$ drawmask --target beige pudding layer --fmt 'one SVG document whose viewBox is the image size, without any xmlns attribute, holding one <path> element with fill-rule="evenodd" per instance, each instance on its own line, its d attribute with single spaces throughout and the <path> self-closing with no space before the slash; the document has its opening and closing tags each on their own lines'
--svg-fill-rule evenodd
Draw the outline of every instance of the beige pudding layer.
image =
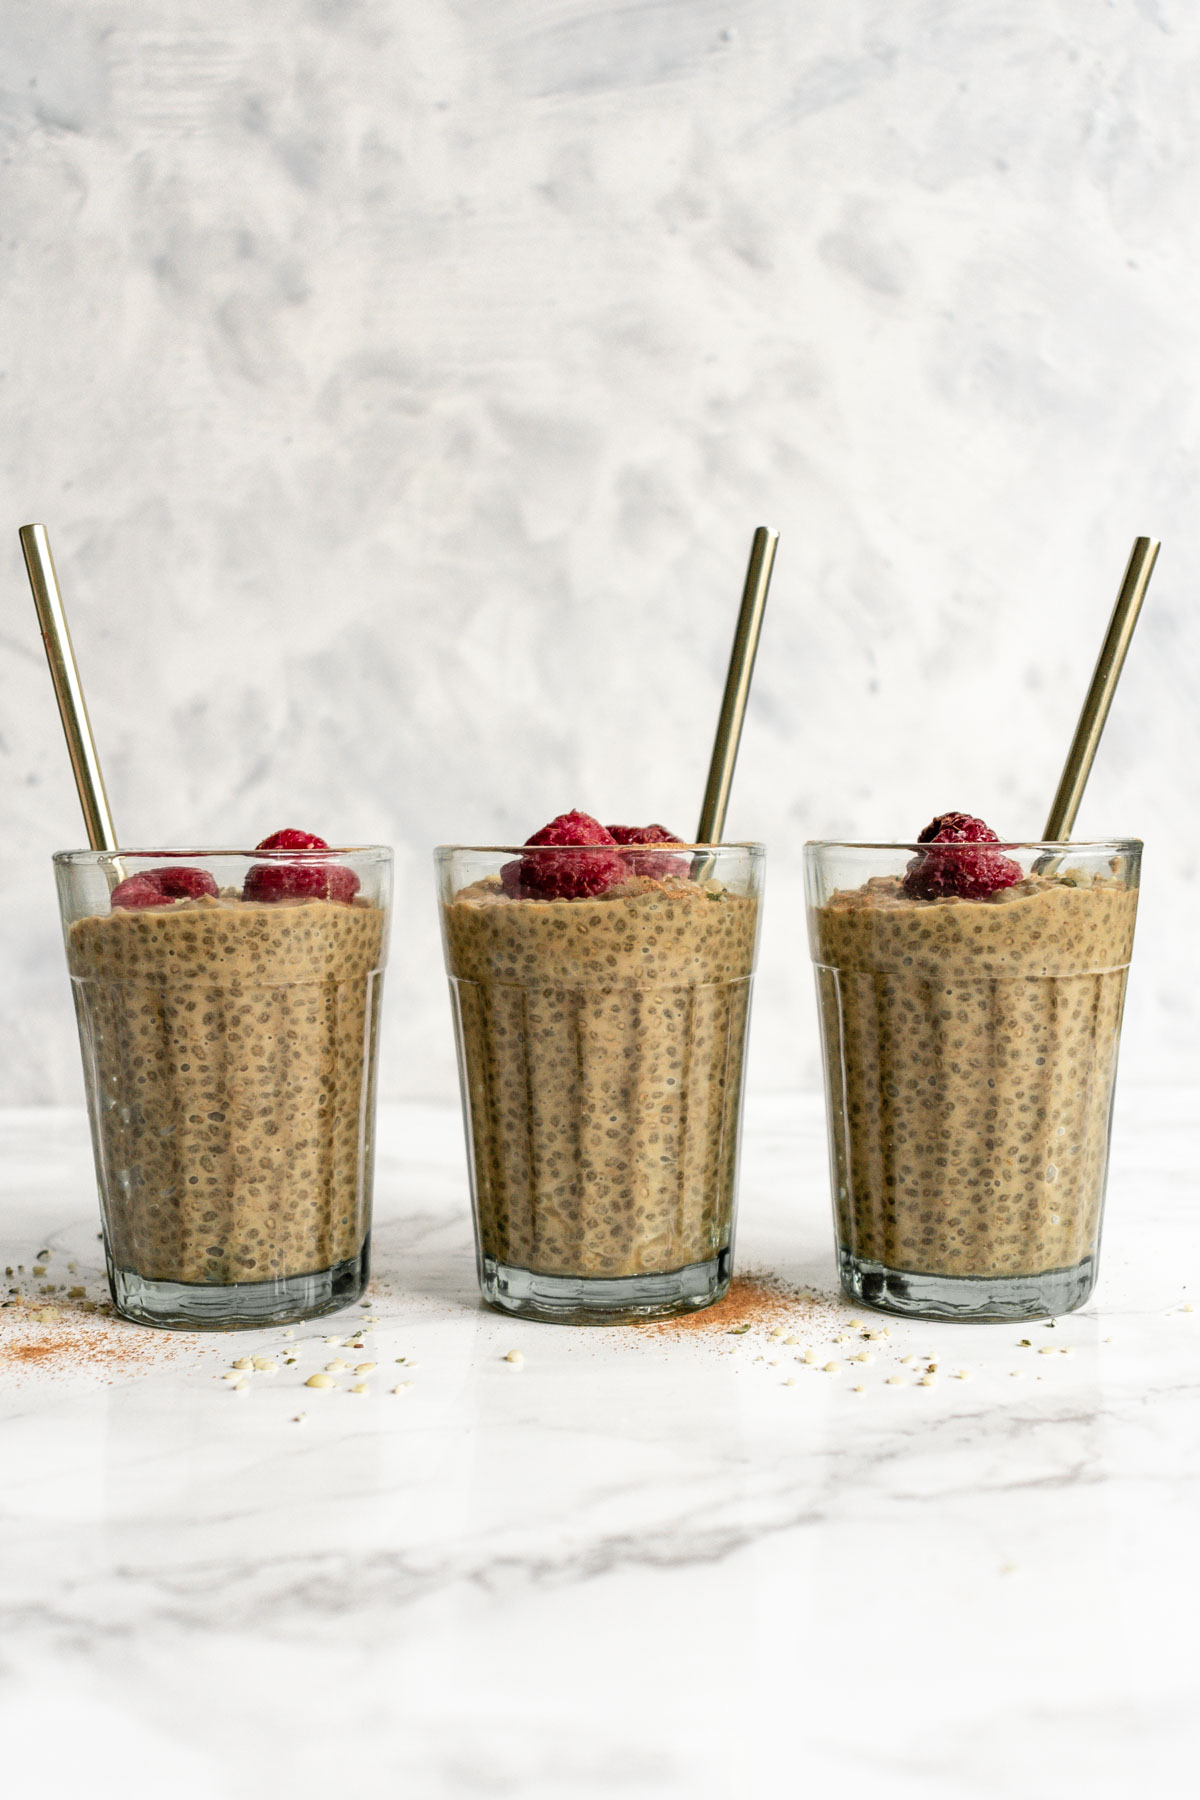
<svg viewBox="0 0 1200 1800">
<path fill-rule="evenodd" d="M 744 1050 L 758 914 L 757 900 L 712 884 L 635 878 L 595 899 L 555 900 L 509 899 L 492 879 L 465 888 L 442 911 L 468 1105 L 476 1206 L 482 1253 L 505 1264 L 544 1274 L 607 1279 L 671 1271 L 715 1258 L 731 1239 Z"/>
<path fill-rule="evenodd" d="M 251 1282 L 324 1270 L 359 1253 L 369 1224 L 371 1080 L 383 952 L 384 912 L 375 906 L 321 900 L 262 904 L 207 897 L 163 907 L 116 911 L 78 921 L 68 931 L 68 956 L 85 1058 L 110 1252 L 115 1265 L 147 1279 L 185 1283 Z M 363 1109 L 369 1133 L 366 1155 L 359 1153 Z"/>
<path fill-rule="evenodd" d="M 831 1107 L 836 1217 L 840 1247 L 860 1259 L 913 1273 L 984 1277 L 1026 1275 L 1073 1267 L 1095 1250 L 1105 1185 L 1110 1105 L 1137 896 L 1114 879 L 1081 885 L 1036 875 L 985 900 L 911 900 L 895 878 L 877 878 L 858 890 L 837 893 L 811 916 Z"/>
</svg>

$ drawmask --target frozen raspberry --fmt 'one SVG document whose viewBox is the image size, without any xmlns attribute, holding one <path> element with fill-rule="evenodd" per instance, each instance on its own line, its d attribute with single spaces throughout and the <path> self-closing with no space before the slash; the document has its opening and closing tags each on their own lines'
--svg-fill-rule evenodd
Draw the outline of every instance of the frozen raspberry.
<svg viewBox="0 0 1200 1800">
<path fill-rule="evenodd" d="M 218 894 L 217 882 L 210 872 L 193 867 L 173 865 L 149 871 L 158 881 L 164 895 L 171 899 L 194 899 L 203 895 L 214 896 Z"/>
<path fill-rule="evenodd" d="M 175 900 L 196 898 L 202 895 L 217 895 L 217 883 L 209 872 L 191 867 L 173 865 L 129 876 L 112 891 L 110 902 L 113 907 L 135 909 L 169 904 Z"/>
<path fill-rule="evenodd" d="M 501 866 L 500 873 L 501 886 L 505 894 L 512 898 L 522 898 L 521 872 L 522 864 L 521 859 L 515 859 Z"/>
<path fill-rule="evenodd" d="M 163 891 L 153 872 L 146 872 L 131 876 L 122 881 L 111 891 L 110 902 L 113 908 L 136 909 L 170 904 L 170 898 Z"/>
<path fill-rule="evenodd" d="M 616 825 L 611 825 L 607 829 L 612 839 L 618 844 L 647 845 L 656 845 L 670 843 L 680 843 L 684 841 L 661 825 L 653 824 L 642 828 Z"/>
<path fill-rule="evenodd" d="M 656 855 L 644 851 L 626 858 L 631 873 L 656 880 L 673 878 L 686 879 L 691 871 L 688 859 L 669 855 Z M 654 846 L 671 843 L 678 844 L 684 841 L 661 825 L 653 824 L 644 827 L 612 825 L 607 828 L 615 842 L 623 846 Z"/>
<path fill-rule="evenodd" d="M 1016 862 L 989 847 L 999 842 L 995 833 L 981 820 L 965 813 L 954 812 L 937 816 L 920 834 L 917 842 L 930 846 L 910 860 L 903 884 L 905 893 L 911 898 L 934 900 L 942 898 L 983 899 L 1023 879 L 1023 872 Z"/>
<path fill-rule="evenodd" d="M 256 846 L 257 851 L 285 850 L 328 849 L 326 841 L 314 834 L 291 828 L 285 828 L 269 835 Z"/>
<path fill-rule="evenodd" d="M 557 816 L 527 839 L 526 846 L 611 845 L 615 840 L 607 829 L 591 816 L 579 811 L 572 811 Z"/>
<path fill-rule="evenodd" d="M 560 815 L 525 841 L 537 853 L 522 858 L 519 867 L 520 891 L 526 897 L 546 899 L 571 899 L 592 897 L 627 879 L 630 870 L 616 851 L 613 838 L 605 828 L 589 815 L 575 811 Z M 597 846 L 595 851 L 578 846 Z"/>
<path fill-rule="evenodd" d="M 343 864 L 318 862 L 314 860 L 255 864 L 248 870 L 243 890 L 242 900 L 263 903 L 274 903 L 289 900 L 325 899 L 345 904 L 352 901 L 360 886 L 359 877 Z"/>
<path fill-rule="evenodd" d="M 960 811 L 937 816 L 920 832 L 917 841 L 921 843 L 935 842 L 998 842 L 997 834 L 981 820 Z"/>
</svg>

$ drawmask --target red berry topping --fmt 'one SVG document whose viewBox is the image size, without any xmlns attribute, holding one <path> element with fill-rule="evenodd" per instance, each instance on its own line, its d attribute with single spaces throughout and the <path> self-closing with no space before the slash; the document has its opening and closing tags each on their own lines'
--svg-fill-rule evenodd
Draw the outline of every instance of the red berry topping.
<svg viewBox="0 0 1200 1800">
<path fill-rule="evenodd" d="M 293 828 L 285 828 L 269 835 L 256 846 L 257 851 L 286 850 L 327 849 L 329 845 L 317 835 Z"/>
<path fill-rule="evenodd" d="M 164 895 L 171 899 L 194 899 L 205 895 L 215 897 L 218 893 L 217 882 L 210 872 L 189 866 L 171 865 L 150 872 L 158 881 Z"/>
<path fill-rule="evenodd" d="M 668 855 L 655 855 L 643 852 L 626 858 L 631 873 L 659 881 L 672 877 L 686 879 L 690 872 L 690 865 L 687 859 Z M 610 825 L 608 829 L 615 842 L 623 846 L 659 845 L 684 841 L 661 825 L 652 824 L 642 828 L 616 825 Z"/>
<path fill-rule="evenodd" d="M 612 825 L 607 828 L 612 840 L 619 844 L 652 845 L 671 843 L 680 843 L 684 841 L 661 825 L 653 824 L 642 828 L 616 825 Z"/>
<path fill-rule="evenodd" d="M 111 891 L 110 902 L 113 908 L 136 909 L 170 904 L 170 897 L 165 894 L 152 871 L 131 876 L 122 881 Z"/>
<path fill-rule="evenodd" d="M 950 812 L 936 817 L 919 834 L 917 841 L 921 843 L 935 842 L 998 842 L 997 835 L 982 820 L 961 812 Z"/>
<path fill-rule="evenodd" d="M 937 816 L 920 834 L 917 842 L 931 846 L 910 860 L 904 880 L 904 892 L 911 898 L 934 900 L 942 898 L 983 899 L 1024 879 L 1020 864 L 988 847 L 999 842 L 995 833 L 981 820 L 965 813 L 954 812 Z"/>
<path fill-rule="evenodd" d="M 610 845 L 615 841 L 607 829 L 591 816 L 579 811 L 571 811 L 558 816 L 525 840 L 527 846 Z"/>
<path fill-rule="evenodd" d="M 290 900 L 328 900 L 349 905 L 361 885 L 358 876 L 344 864 L 292 861 L 252 865 L 245 880 L 242 899 L 249 902 L 272 903 Z"/>
<path fill-rule="evenodd" d="M 592 897 L 627 879 L 630 870 L 616 850 L 611 834 L 590 815 L 575 811 L 560 815 L 525 841 L 537 853 L 523 857 L 519 865 L 519 889 L 525 897 L 545 899 L 571 899 Z M 581 851 L 578 846 L 598 846 L 595 850 Z"/>
<path fill-rule="evenodd" d="M 136 909 L 169 904 L 176 900 L 197 898 L 203 895 L 217 896 L 218 890 L 216 882 L 210 873 L 192 867 L 172 865 L 147 871 L 128 877 L 113 889 L 109 902 L 115 908 Z"/>
</svg>

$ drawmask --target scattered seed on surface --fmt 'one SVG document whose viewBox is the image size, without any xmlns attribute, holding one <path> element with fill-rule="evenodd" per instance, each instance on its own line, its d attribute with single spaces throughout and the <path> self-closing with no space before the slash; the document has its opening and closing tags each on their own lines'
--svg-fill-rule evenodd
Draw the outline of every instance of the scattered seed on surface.
<svg viewBox="0 0 1200 1800">
<path fill-rule="evenodd" d="M 794 1335 L 789 1335 L 784 1340 L 785 1345 L 790 1346 L 796 1345 L 801 1341 Z"/>
<path fill-rule="evenodd" d="M 853 1356 L 852 1360 L 860 1364 L 869 1364 L 873 1362 L 874 1356 L 872 1352 L 866 1351 L 860 1351 Z"/>
<path fill-rule="evenodd" d="M 833 1361 L 831 1361 L 822 1366 L 822 1372 L 834 1374 L 840 1373 L 840 1365 Z"/>
<path fill-rule="evenodd" d="M 905 1378 L 899 1375 L 894 1375 L 886 1378 L 886 1385 L 895 1386 L 900 1386 L 905 1384 Z"/>
<path fill-rule="evenodd" d="M 331 1389 L 336 1384 L 328 1374 L 316 1373 L 308 1378 L 304 1385 L 309 1388 L 322 1389 Z"/>
<path fill-rule="evenodd" d="M 342 1373 L 348 1366 L 344 1359 L 336 1358 L 325 1365 L 326 1373 Z"/>
<path fill-rule="evenodd" d="M 340 1346 L 342 1343 L 342 1338 L 338 1336 L 327 1336 L 324 1341 L 329 1346 Z"/>
<path fill-rule="evenodd" d="M 1043 1345 L 1038 1348 L 1038 1355 L 1051 1355 L 1057 1353 L 1057 1346 Z"/>
<path fill-rule="evenodd" d="M 249 1370 L 254 1366 L 251 1358 L 241 1358 L 234 1361 L 231 1366 L 236 1370 Z"/>
<path fill-rule="evenodd" d="M 44 1265 L 40 1264 L 35 1264 L 32 1269 L 32 1273 L 34 1277 L 40 1277 L 46 1275 L 46 1269 Z"/>
<path fill-rule="evenodd" d="M 300 1413 L 302 1414 L 295 1415 L 292 1422 L 299 1424 L 305 1424 L 307 1421 L 307 1413 Z"/>
<path fill-rule="evenodd" d="M 936 1385 L 936 1376 L 932 1374 L 926 1374 L 918 1378 L 916 1385 L 927 1387 L 931 1387 Z"/>
<path fill-rule="evenodd" d="M 971 1370 L 961 1369 L 955 1372 L 954 1378 L 963 1381 L 970 1380 L 972 1376 Z"/>
<path fill-rule="evenodd" d="M 852 1388 L 852 1393 L 861 1394 L 866 1391 L 864 1385 L 858 1384 Z"/>
<path fill-rule="evenodd" d="M 391 1391 L 393 1395 L 401 1395 L 416 1385 L 409 1380 L 398 1384 Z"/>
<path fill-rule="evenodd" d="M 243 1393 L 248 1391 L 250 1384 L 247 1378 L 243 1377 L 234 1384 L 232 1391 L 236 1393 Z"/>
<path fill-rule="evenodd" d="M 804 1350 L 802 1358 L 803 1362 L 807 1364 L 815 1364 L 817 1360 L 817 1353 L 812 1348 Z"/>
<path fill-rule="evenodd" d="M 524 1360 L 523 1352 L 518 1349 L 512 1349 L 504 1356 L 503 1360 L 511 1364 L 521 1364 Z"/>
<path fill-rule="evenodd" d="M 794 1377 L 787 1377 L 782 1384 L 786 1387 L 792 1387 L 796 1385 Z"/>
<path fill-rule="evenodd" d="M 268 1357 L 259 1356 L 252 1359 L 254 1369 L 261 1372 L 272 1373 L 277 1372 L 278 1365 L 274 1360 Z"/>
<path fill-rule="evenodd" d="M 365 1361 L 355 1365 L 354 1374 L 368 1374 L 374 1371 L 378 1365 L 372 1361 Z"/>
<path fill-rule="evenodd" d="M 915 1355 L 910 1354 L 903 1357 L 901 1361 L 903 1365 L 910 1366 L 915 1365 L 918 1360 Z"/>
<path fill-rule="evenodd" d="M 369 1391 L 369 1385 L 365 1382 L 361 1382 L 352 1385 L 348 1391 L 353 1394 L 358 1395 L 366 1395 Z"/>
</svg>

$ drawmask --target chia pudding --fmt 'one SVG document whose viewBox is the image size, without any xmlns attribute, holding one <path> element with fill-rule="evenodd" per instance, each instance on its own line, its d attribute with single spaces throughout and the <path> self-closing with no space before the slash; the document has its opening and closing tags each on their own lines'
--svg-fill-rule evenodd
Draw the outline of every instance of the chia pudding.
<svg viewBox="0 0 1200 1800">
<path fill-rule="evenodd" d="M 718 1297 L 728 1283 L 746 1036 L 758 918 L 757 890 L 673 875 L 628 874 L 595 896 L 550 899 L 513 895 L 494 873 L 451 892 L 442 909 L 446 956 L 455 1006 L 481 1265 L 588 1283 L 654 1278 L 696 1265 L 721 1266 L 721 1286 L 694 1304 Z"/>
<path fill-rule="evenodd" d="M 898 874 L 876 875 L 855 889 L 834 891 L 809 913 L 828 1081 L 836 1229 L 844 1269 L 1000 1283 L 1085 1268 L 1077 1305 L 1092 1283 L 1105 1186 L 1111 1101 L 1137 901 L 1136 872 L 1087 863 L 1086 850 L 1061 872 L 1015 871 L 1021 878 L 986 896 L 919 898 Z"/>
<path fill-rule="evenodd" d="M 384 956 L 386 908 L 370 899 L 282 898 L 266 904 L 244 899 L 235 889 L 162 904 L 120 906 L 67 923 L 67 954 L 79 1024 L 113 1282 L 148 1292 L 163 1282 L 206 1291 L 264 1284 L 283 1296 L 292 1280 L 343 1268 L 362 1291 L 370 1217 L 374 1055 Z M 214 1316 L 189 1323 L 241 1322 Z"/>
</svg>

